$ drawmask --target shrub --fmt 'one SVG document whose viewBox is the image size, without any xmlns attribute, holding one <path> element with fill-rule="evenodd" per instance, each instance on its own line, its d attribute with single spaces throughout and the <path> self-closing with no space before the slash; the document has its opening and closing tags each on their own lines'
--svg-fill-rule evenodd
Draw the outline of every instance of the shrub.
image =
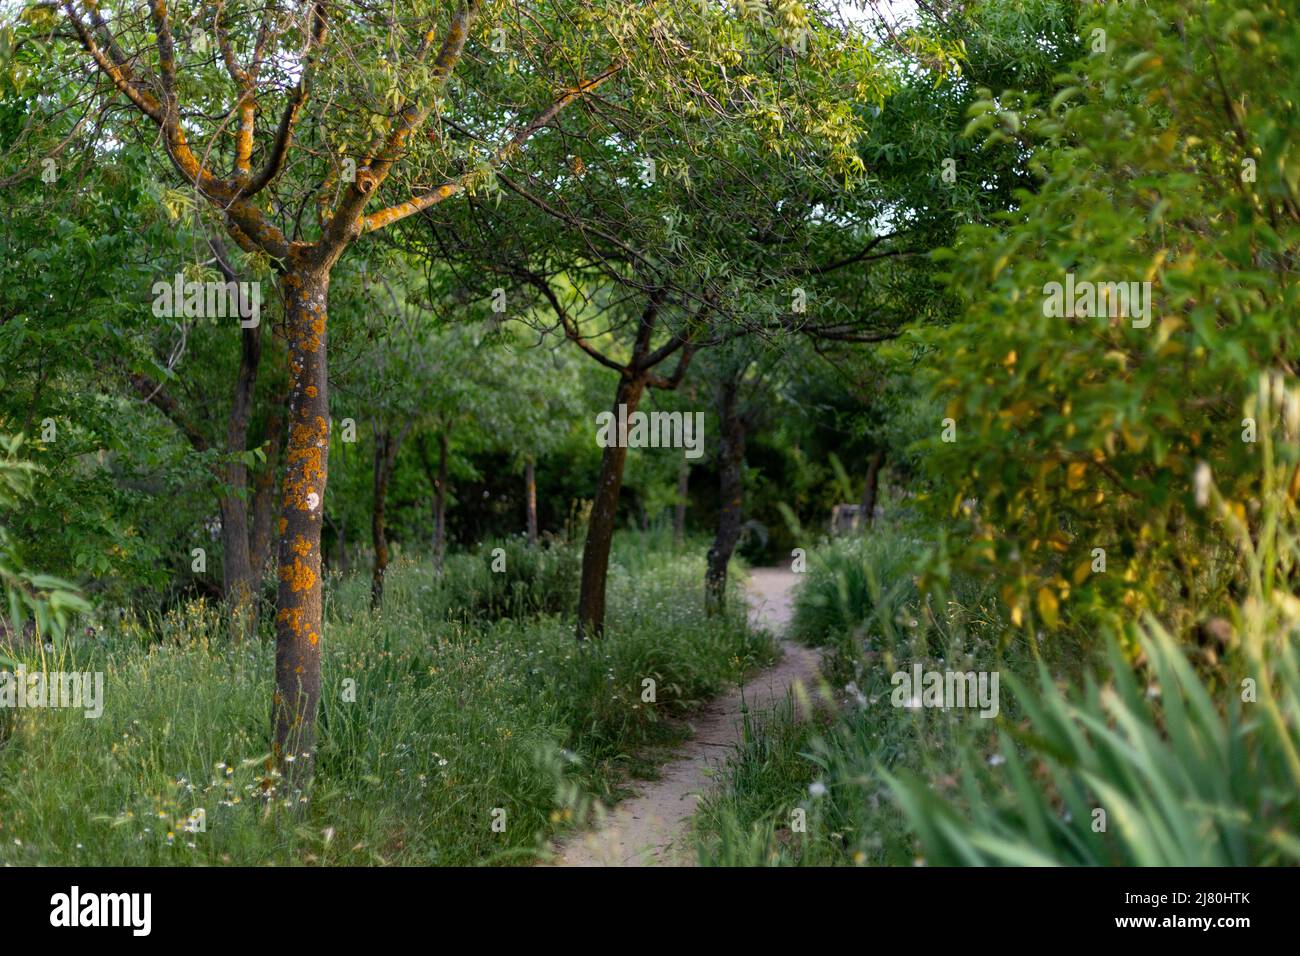
<svg viewBox="0 0 1300 956">
<path fill-rule="evenodd" d="M 1243 583 L 1232 552 L 1196 505 L 1196 473 L 1206 463 L 1254 531 L 1260 451 L 1231 396 L 1248 392 L 1261 371 L 1292 368 L 1297 348 L 1295 247 L 1300 236 L 1296 100 L 1300 78 L 1300 27 L 1290 3 L 1227 4 L 1195 0 L 1162 0 L 1152 3 L 1095 5 L 1081 26 L 1088 48 L 1049 103 L 1014 91 L 988 91 L 972 112 L 970 133 L 1020 148 L 1041 184 L 995 223 L 968 226 L 945 258 L 950 288 L 967 302 L 958 322 L 933 332 L 928 341 L 942 358 L 930 379 L 930 393 L 954 423 L 955 441 L 943 441 L 940 421 L 932 421 L 923 456 L 935 484 L 934 513 L 963 521 L 962 503 L 978 499 L 966 523 L 973 541 L 956 556 L 997 575 L 1014 624 L 1051 630 L 1070 616 L 1118 627 L 1151 608 L 1180 636 L 1229 605 Z M 1050 283 L 1065 283 L 1069 275 L 1081 282 L 1151 283 L 1150 314 L 1056 315 L 1045 307 Z M 1105 574 L 1095 566 L 1098 548 L 1105 550 Z"/>
</svg>

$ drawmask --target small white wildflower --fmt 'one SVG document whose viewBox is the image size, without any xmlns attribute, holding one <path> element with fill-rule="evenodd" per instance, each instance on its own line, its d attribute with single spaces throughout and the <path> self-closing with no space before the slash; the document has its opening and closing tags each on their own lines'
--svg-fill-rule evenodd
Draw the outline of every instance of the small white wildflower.
<svg viewBox="0 0 1300 956">
<path fill-rule="evenodd" d="M 1194 493 L 1196 506 L 1203 508 L 1209 504 L 1212 481 L 1212 475 L 1210 467 L 1205 461 L 1199 461 L 1195 467 L 1194 476 Z"/>
</svg>

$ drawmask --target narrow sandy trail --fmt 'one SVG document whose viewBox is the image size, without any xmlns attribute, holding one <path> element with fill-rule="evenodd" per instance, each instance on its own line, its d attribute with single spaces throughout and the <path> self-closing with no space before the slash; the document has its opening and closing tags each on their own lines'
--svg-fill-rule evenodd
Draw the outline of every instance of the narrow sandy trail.
<svg viewBox="0 0 1300 956">
<path fill-rule="evenodd" d="M 689 722 L 694 732 L 673 760 L 662 766 L 659 780 L 639 784 L 639 794 L 618 804 L 593 831 L 570 837 L 567 844 L 556 848 L 555 866 L 585 866 L 695 865 L 695 858 L 688 824 L 704 793 L 713 785 L 714 773 L 742 739 L 742 693 L 740 688 L 709 703 Z M 811 691 L 819 658 L 813 650 L 782 640 L 783 657 L 773 666 L 752 677 L 743 689 L 743 702 L 751 714 L 762 713 L 785 700 L 788 690 L 798 681 Z M 792 616 L 792 593 L 799 576 L 784 568 L 753 569 L 746 591 L 752 621 L 782 635 Z"/>
</svg>

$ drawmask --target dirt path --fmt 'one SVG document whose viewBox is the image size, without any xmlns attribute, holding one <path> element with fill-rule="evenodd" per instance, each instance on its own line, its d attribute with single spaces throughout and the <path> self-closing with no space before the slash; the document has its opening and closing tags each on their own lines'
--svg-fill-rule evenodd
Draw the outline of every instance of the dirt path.
<svg viewBox="0 0 1300 956">
<path fill-rule="evenodd" d="M 695 861 L 688 821 L 712 783 L 716 770 L 742 740 L 742 692 L 738 689 L 711 702 L 690 721 L 694 734 L 675 759 L 663 766 L 658 780 L 641 784 L 639 795 L 619 803 L 594 831 L 570 837 L 568 845 L 557 847 L 556 866 L 586 866 L 694 865 Z M 773 666 L 752 677 L 743 689 L 743 702 L 752 713 L 761 713 L 784 701 L 788 690 L 798 681 L 811 690 L 819 658 L 813 650 L 782 640 L 783 657 Z M 792 593 L 798 575 L 781 567 L 753 569 L 747 589 L 751 620 L 782 635 L 792 616 Z"/>
</svg>

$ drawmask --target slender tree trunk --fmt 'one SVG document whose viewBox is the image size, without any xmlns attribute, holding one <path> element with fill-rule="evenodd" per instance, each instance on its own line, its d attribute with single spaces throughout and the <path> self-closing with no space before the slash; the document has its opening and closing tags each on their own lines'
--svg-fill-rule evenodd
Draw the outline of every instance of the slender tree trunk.
<svg viewBox="0 0 1300 956">
<path fill-rule="evenodd" d="M 677 498 L 674 511 L 674 543 L 680 547 L 684 542 L 686 511 L 689 492 L 690 464 L 684 455 L 679 467 L 677 489 Z"/>
<path fill-rule="evenodd" d="M 604 450 L 599 481 L 589 520 L 582 566 L 578 613 L 577 635 L 580 640 L 589 637 L 598 637 L 603 634 L 607 573 L 627 452 L 625 441 L 617 440 Z M 636 410 L 645 388 L 644 376 L 636 375 L 620 379 L 612 411 L 618 419 L 620 405 L 625 405 L 628 417 Z"/>
<path fill-rule="evenodd" d="M 239 642 L 249 627 L 253 592 L 251 556 L 249 546 L 247 505 L 238 492 L 243 486 L 243 465 L 228 464 L 222 471 L 222 479 L 233 492 L 219 496 L 219 505 L 222 527 L 221 535 L 224 553 L 222 594 L 226 600 L 232 640 Z M 232 478 L 240 483 L 232 485 Z"/>
<path fill-rule="evenodd" d="M 326 329 L 329 269 L 306 261 L 296 261 L 284 278 L 290 373 L 289 427 L 279 533 L 279 578 L 276 621 L 276 684 L 273 702 L 273 758 L 284 776 L 285 796 L 308 784 L 314 768 L 316 719 L 320 696 L 320 642 L 322 635 L 321 536 L 328 468 L 330 417 L 328 395 Z"/>
<path fill-rule="evenodd" d="M 271 555 L 272 527 L 276 499 L 278 463 L 283 434 L 282 400 L 277 401 L 267 419 L 267 436 L 266 459 L 264 466 L 256 475 L 254 481 L 253 508 L 250 538 L 250 549 L 254 586 L 259 590 Z"/>
<path fill-rule="evenodd" d="M 873 523 L 878 493 L 879 475 L 884 458 L 884 449 L 876 449 L 869 459 L 861 508 L 861 531 L 865 534 Z"/>
<path fill-rule="evenodd" d="M 706 573 L 706 607 L 711 614 L 725 607 L 728 566 L 741 532 L 743 509 L 743 464 L 746 440 L 746 423 L 739 409 L 739 380 L 732 377 L 721 385 L 719 399 L 720 433 L 719 459 L 719 509 L 714 542 L 708 553 Z"/>
<path fill-rule="evenodd" d="M 231 638 L 237 642 L 256 628 L 256 585 L 250 548 L 248 507 L 244 494 L 247 484 L 248 468 L 238 456 L 245 453 L 255 387 L 261 360 L 261 325 L 241 330 L 241 357 L 227 421 L 226 444 L 227 460 L 222 470 L 223 494 L 220 502 L 224 554 L 223 589 L 230 610 Z"/>
<path fill-rule="evenodd" d="M 533 459 L 529 456 L 525 465 L 525 484 L 526 516 L 528 540 L 530 546 L 535 546 L 538 541 L 538 523 L 535 466 Z"/>
</svg>

